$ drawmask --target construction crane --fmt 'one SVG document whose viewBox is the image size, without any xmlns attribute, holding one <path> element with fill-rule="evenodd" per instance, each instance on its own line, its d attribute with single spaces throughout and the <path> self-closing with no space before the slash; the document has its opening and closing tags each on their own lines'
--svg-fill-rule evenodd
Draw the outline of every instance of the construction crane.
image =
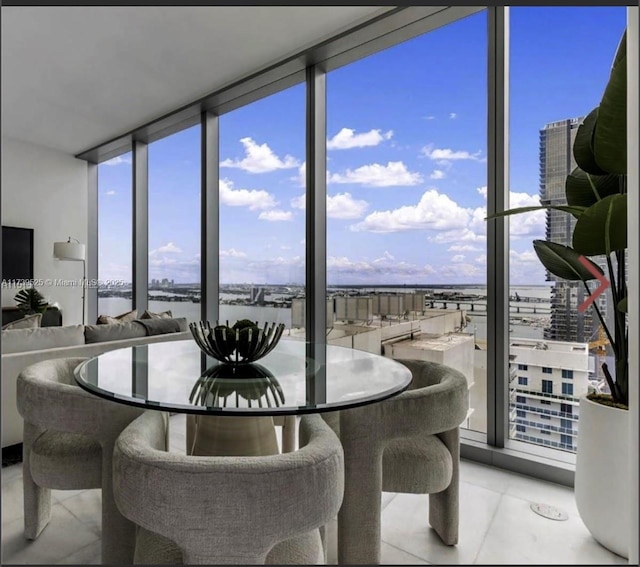
<svg viewBox="0 0 640 567">
<path fill-rule="evenodd" d="M 607 347 L 610 343 L 604 329 L 601 323 L 597 330 L 598 338 L 588 343 L 590 351 L 593 351 L 597 358 L 597 374 L 598 380 L 605 384 L 606 382 L 602 367 L 602 363 L 604 363 L 607 351 Z"/>
</svg>

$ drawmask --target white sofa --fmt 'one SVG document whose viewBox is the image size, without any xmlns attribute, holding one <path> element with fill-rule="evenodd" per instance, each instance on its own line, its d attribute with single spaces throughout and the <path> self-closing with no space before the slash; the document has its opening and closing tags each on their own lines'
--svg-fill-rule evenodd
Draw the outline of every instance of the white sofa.
<svg viewBox="0 0 640 567">
<path fill-rule="evenodd" d="M 25 329 L 2 332 L 1 381 L 1 391 L 2 427 L 1 432 L 2 448 L 21 443 L 23 434 L 23 421 L 17 410 L 16 401 L 16 383 L 18 374 L 29 365 L 45 360 L 70 357 L 92 357 L 107 351 L 126 347 L 160 342 L 191 339 L 190 331 L 174 332 L 150 336 L 143 336 L 125 339 L 85 343 L 85 328 L 81 325 L 61 327 L 48 327 L 40 329 Z"/>
</svg>

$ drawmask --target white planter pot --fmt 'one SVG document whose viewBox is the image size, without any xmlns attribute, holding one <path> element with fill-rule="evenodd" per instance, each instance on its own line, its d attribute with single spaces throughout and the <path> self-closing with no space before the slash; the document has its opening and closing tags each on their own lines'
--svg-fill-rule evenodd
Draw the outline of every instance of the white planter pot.
<svg viewBox="0 0 640 567">
<path fill-rule="evenodd" d="M 593 402 L 584 397 L 580 399 L 579 432 L 575 480 L 575 498 L 581 518 L 595 539 L 606 548 L 623 557 L 628 557 L 630 512 L 629 501 L 630 479 L 628 455 L 629 451 L 628 436 L 629 420 L 628 411 L 618 409 Z"/>
</svg>

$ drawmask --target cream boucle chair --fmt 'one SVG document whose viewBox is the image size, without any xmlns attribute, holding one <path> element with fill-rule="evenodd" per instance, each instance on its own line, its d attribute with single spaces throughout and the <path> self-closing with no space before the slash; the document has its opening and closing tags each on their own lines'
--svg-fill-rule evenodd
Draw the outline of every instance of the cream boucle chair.
<svg viewBox="0 0 640 567">
<path fill-rule="evenodd" d="M 51 511 L 51 489 L 64 490 L 102 488 L 102 564 L 126 564 L 132 561 L 135 542 L 135 526 L 118 512 L 113 498 L 112 483 L 112 454 L 116 438 L 127 425 L 141 414 L 143 410 L 102 399 L 81 389 L 75 382 L 73 371 L 85 358 L 69 358 L 40 362 L 23 369 L 17 380 L 17 408 L 24 421 L 23 460 L 23 474 L 25 538 L 36 539 L 49 522 Z"/>
<path fill-rule="evenodd" d="M 319 529 L 335 517 L 342 501 L 344 485 L 343 451 L 337 437 L 318 415 L 303 416 L 300 426 L 301 450 L 272 456 L 238 457 L 187 456 L 166 451 L 167 415 L 160 412 L 148 411 L 125 429 L 117 441 L 114 456 L 114 488 L 117 505 L 123 514 L 139 526 L 135 563 L 150 564 L 312 564 L 322 561 L 323 551 Z"/>
<path fill-rule="evenodd" d="M 468 410 L 468 387 L 466 378 L 460 372 L 444 365 L 424 361 L 398 360 L 412 371 L 413 379 L 408 390 L 386 401 L 348 410 L 341 411 L 339 415 L 327 414 L 327 420 L 340 435 L 345 454 L 345 491 L 343 504 L 338 517 L 338 564 L 380 564 L 380 535 L 381 491 L 429 494 L 429 523 L 448 546 L 458 542 L 459 432 L 458 428 L 465 418 Z"/>
</svg>

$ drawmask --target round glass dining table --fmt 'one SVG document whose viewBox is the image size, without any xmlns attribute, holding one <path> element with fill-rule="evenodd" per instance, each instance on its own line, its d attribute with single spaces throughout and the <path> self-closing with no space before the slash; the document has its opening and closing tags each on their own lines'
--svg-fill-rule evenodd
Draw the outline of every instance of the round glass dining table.
<svg viewBox="0 0 640 567">
<path fill-rule="evenodd" d="M 313 345 L 302 341 L 282 339 L 273 351 L 255 363 L 234 365 L 221 363 L 209 358 L 203 362 L 202 352 L 193 340 L 164 342 L 109 351 L 83 362 L 75 370 L 76 381 L 84 390 L 116 402 L 172 412 L 223 416 L 236 415 L 279 415 L 313 413 L 344 409 L 375 402 L 394 396 L 407 388 L 411 380 L 411 374 L 407 367 L 390 358 L 344 347 Z"/>
<path fill-rule="evenodd" d="M 331 345 L 320 345 L 283 338 L 269 354 L 253 363 L 234 365 L 221 363 L 204 355 L 193 340 L 164 342 L 109 351 L 81 363 L 75 370 L 75 378 L 79 386 L 91 393 L 112 401 L 153 410 L 192 414 L 187 420 L 187 451 L 191 454 L 270 454 L 277 452 L 273 417 L 342 410 L 384 400 L 404 391 L 410 384 L 412 376 L 408 368 L 393 359 L 349 348 Z"/>
</svg>

